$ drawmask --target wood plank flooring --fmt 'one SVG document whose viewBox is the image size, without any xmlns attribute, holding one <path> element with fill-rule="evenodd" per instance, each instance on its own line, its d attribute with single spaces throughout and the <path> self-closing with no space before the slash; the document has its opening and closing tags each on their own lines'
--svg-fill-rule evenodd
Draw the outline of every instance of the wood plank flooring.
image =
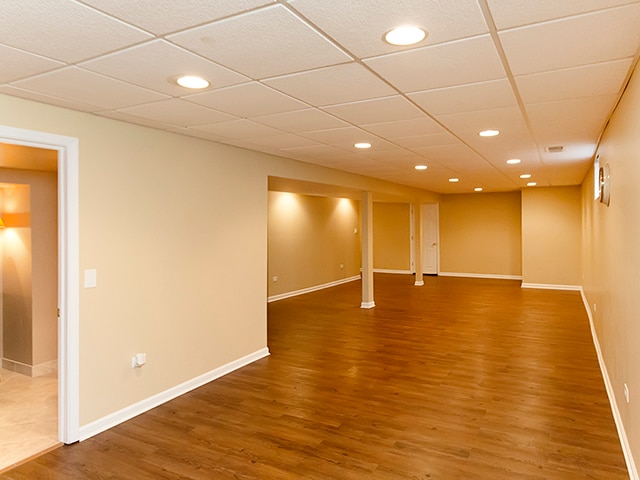
<svg viewBox="0 0 640 480">
<path fill-rule="evenodd" d="M 590 334 L 587 317 L 578 293 L 523 289 L 515 281 L 425 277 L 425 287 L 413 287 L 413 276 L 376 275 L 376 308 L 361 310 L 359 281 L 268 305 L 270 356 L 88 440 L 50 452 L 0 476 L 6 479 L 313 479 L 519 479 L 629 479 Z"/>
</svg>

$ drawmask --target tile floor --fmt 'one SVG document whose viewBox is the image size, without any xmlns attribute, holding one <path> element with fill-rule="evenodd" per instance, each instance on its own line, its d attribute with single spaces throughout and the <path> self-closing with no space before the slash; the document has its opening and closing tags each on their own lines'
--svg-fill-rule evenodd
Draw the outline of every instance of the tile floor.
<svg viewBox="0 0 640 480">
<path fill-rule="evenodd" d="M 0 471 L 5 470 L 9 467 L 25 459 L 33 456 L 58 444 L 57 433 L 57 374 L 52 374 L 33 378 L 0 368 Z"/>
</svg>

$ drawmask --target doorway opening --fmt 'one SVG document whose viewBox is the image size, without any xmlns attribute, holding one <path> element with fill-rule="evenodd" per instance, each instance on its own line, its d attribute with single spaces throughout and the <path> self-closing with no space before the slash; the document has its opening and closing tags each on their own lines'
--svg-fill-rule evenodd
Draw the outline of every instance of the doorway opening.
<svg viewBox="0 0 640 480">
<path fill-rule="evenodd" d="M 57 298 L 58 312 L 57 331 L 57 363 L 58 381 L 57 404 L 58 420 L 57 437 L 59 441 L 68 444 L 79 440 L 79 286 L 78 223 L 78 139 L 59 135 L 4 126 L 0 126 L 0 143 L 57 151 L 57 204 L 57 272 Z"/>
</svg>

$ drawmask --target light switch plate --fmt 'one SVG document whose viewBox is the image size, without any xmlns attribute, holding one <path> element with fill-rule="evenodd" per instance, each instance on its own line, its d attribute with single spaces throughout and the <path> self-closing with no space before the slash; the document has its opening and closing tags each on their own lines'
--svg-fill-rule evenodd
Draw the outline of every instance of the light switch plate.
<svg viewBox="0 0 640 480">
<path fill-rule="evenodd" d="M 96 288 L 97 286 L 97 270 L 95 269 L 86 269 L 84 272 L 84 288 Z"/>
</svg>

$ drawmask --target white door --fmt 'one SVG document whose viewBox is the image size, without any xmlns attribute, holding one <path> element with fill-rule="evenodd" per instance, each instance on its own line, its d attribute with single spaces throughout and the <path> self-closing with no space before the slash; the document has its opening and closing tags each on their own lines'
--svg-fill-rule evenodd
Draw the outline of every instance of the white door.
<svg viewBox="0 0 640 480">
<path fill-rule="evenodd" d="M 438 204 L 422 204 L 422 229 L 423 249 L 422 253 L 423 263 L 423 274 L 438 274 L 439 247 L 438 242 L 439 237 L 438 222 Z"/>
</svg>

